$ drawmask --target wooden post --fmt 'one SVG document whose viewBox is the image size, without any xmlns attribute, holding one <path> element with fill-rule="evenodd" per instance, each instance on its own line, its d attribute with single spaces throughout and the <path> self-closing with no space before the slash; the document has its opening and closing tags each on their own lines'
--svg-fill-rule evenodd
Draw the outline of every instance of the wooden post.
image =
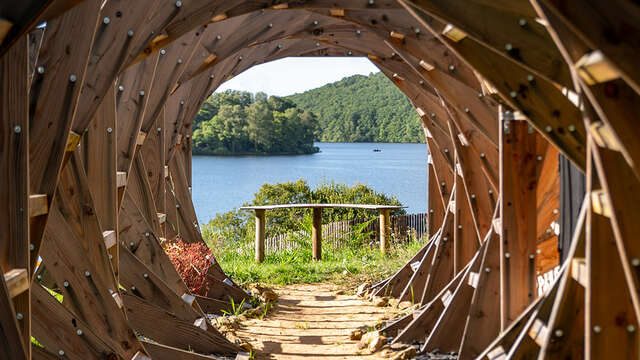
<svg viewBox="0 0 640 360">
<path fill-rule="evenodd" d="M 255 259 L 256 263 L 260 263 L 264 261 L 265 225 L 265 209 L 255 209 Z"/>
<path fill-rule="evenodd" d="M 379 209 L 379 220 L 380 242 L 380 250 L 383 254 L 387 253 L 388 249 L 388 245 L 390 233 L 390 209 Z"/>
<path fill-rule="evenodd" d="M 536 292 L 535 276 L 536 230 L 536 197 L 537 175 L 536 143 L 537 135 L 529 130 L 528 123 L 521 121 L 503 120 L 500 125 L 500 193 L 502 198 L 500 202 L 500 231 L 502 238 L 500 250 L 501 260 L 501 330 L 506 329 L 510 323 L 518 317 L 535 298 Z"/>
<path fill-rule="evenodd" d="M 313 260 L 321 260 L 321 256 L 322 230 L 322 208 L 313 208 L 313 215 L 312 238 L 312 254 Z"/>
</svg>

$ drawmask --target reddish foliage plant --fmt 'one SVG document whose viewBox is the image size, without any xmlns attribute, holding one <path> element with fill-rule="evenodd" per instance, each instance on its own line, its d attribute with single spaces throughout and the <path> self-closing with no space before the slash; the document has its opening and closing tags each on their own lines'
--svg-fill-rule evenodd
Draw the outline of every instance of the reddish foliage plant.
<svg viewBox="0 0 640 360">
<path fill-rule="evenodd" d="M 213 254 L 207 245 L 203 243 L 189 243 L 183 242 L 179 237 L 173 241 L 164 243 L 165 250 L 178 272 L 189 289 L 193 294 L 204 295 L 208 292 L 209 285 L 207 279 L 207 271 L 211 265 L 211 261 L 213 258 Z"/>
</svg>

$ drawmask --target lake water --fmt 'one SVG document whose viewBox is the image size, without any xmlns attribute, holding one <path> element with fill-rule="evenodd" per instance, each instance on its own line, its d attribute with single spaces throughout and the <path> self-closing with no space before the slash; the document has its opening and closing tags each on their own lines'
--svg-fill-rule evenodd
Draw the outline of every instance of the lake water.
<svg viewBox="0 0 640 360">
<path fill-rule="evenodd" d="M 200 223 L 207 223 L 216 213 L 225 212 L 252 200 L 262 184 L 280 182 L 295 181 L 301 178 L 305 179 L 311 187 L 333 181 L 350 185 L 357 183 L 365 184 L 380 192 L 390 195 L 395 195 L 403 205 L 408 206 L 407 212 L 412 213 L 426 212 L 427 204 L 427 144 L 355 143 L 316 143 L 322 152 L 310 155 L 284 156 L 245 156 L 235 157 L 213 156 L 193 156 L 192 171 L 193 187 L 192 191 L 194 204 Z M 377 148 L 382 152 L 373 152 Z"/>
</svg>

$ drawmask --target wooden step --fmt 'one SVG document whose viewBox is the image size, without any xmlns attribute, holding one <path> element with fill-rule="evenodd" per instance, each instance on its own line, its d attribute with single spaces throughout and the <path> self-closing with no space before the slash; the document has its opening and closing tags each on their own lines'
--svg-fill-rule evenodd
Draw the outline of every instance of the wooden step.
<svg viewBox="0 0 640 360">
<path fill-rule="evenodd" d="M 600 50 L 594 50 L 584 55 L 577 61 L 575 65 L 578 74 L 586 84 L 591 85 L 605 82 L 619 78 L 620 74 Z"/>
<path fill-rule="evenodd" d="M 119 171 L 116 174 L 116 183 L 118 188 L 123 187 L 125 187 L 127 183 L 127 172 Z"/>
<path fill-rule="evenodd" d="M 615 135 L 613 129 L 607 124 L 603 122 L 597 121 L 589 125 L 589 130 L 592 135 L 594 140 L 599 147 L 605 148 L 616 151 L 621 151 L 622 146 Z"/>
<path fill-rule="evenodd" d="M 76 150 L 80 143 L 81 137 L 80 135 L 72 131 L 70 131 L 69 138 L 68 138 L 65 150 L 67 152 L 72 152 Z"/>
<path fill-rule="evenodd" d="M 492 227 L 495 234 L 500 235 L 501 233 L 501 219 L 499 218 L 497 218 L 492 220 Z"/>
<path fill-rule="evenodd" d="M 467 34 L 463 31 L 457 28 L 451 24 L 447 24 L 441 34 L 445 36 L 454 42 L 458 42 L 466 38 Z"/>
<path fill-rule="evenodd" d="M 48 212 L 48 199 L 46 194 L 34 194 L 29 196 L 29 216 L 34 217 L 47 214 Z"/>
<path fill-rule="evenodd" d="M 548 329 L 546 325 L 540 319 L 536 319 L 529 330 L 528 335 L 535 341 L 538 346 L 542 346 L 545 340 L 548 336 Z"/>
<path fill-rule="evenodd" d="M 143 145 L 144 142 L 146 138 L 147 134 L 146 132 L 140 131 L 138 134 L 136 141 L 136 145 Z"/>
<path fill-rule="evenodd" d="M 28 273 L 26 269 L 22 268 L 17 268 L 19 269 L 14 269 L 4 274 L 4 279 L 9 292 L 10 297 L 13 298 L 28 290 L 30 286 L 29 281 Z"/>
<path fill-rule="evenodd" d="M 586 258 L 573 258 L 571 262 L 571 274 L 572 278 L 584 287 L 586 287 L 587 283 L 587 273 Z"/>
<path fill-rule="evenodd" d="M 103 231 L 103 236 L 106 248 L 109 249 L 116 245 L 116 234 L 114 230 L 106 230 L 108 231 Z"/>
<path fill-rule="evenodd" d="M 607 197 L 603 190 L 595 190 L 591 192 L 592 210 L 595 213 L 607 217 L 611 217 L 612 213 L 612 210 Z"/>
</svg>

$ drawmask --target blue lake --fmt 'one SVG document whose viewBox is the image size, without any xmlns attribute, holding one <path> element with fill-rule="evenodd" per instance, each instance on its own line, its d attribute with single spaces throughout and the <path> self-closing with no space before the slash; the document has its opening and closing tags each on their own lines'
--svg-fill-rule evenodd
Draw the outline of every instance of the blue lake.
<svg viewBox="0 0 640 360">
<path fill-rule="evenodd" d="M 361 183 L 373 187 L 376 191 L 396 196 L 403 205 L 408 206 L 407 212 L 412 213 L 427 212 L 427 157 L 428 152 L 426 144 L 356 143 L 316 143 L 322 152 L 310 155 L 284 156 L 245 156 L 235 157 L 213 156 L 194 156 L 192 166 L 193 190 L 193 199 L 199 222 L 206 223 L 217 213 L 225 212 L 252 200 L 255 192 L 265 183 L 271 183 L 293 181 L 303 178 L 312 186 L 333 181 L 350 185 Z M 382 152 L 373 152 L 378 148 Z"/>
</svg>

